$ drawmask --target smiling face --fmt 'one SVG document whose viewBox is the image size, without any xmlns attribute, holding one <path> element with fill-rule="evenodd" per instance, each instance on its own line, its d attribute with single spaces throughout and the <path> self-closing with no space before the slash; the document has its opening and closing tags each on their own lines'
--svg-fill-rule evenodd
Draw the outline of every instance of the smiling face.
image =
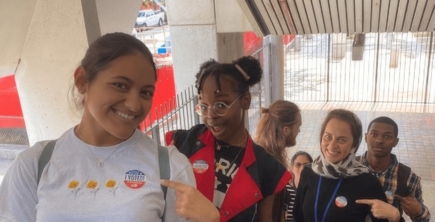
<svg viewBox="0 0 435 222">
<path fill-rule="evenodd" d="M 217 139 L 230 144 L 239 143 L 246 136 L 244 124 L 244 111 L 249 108 L 250 97 L 248 92 L 244 94 L 238 99 L 236 99 L 241 95 L 235 91 L 236 85 L 234 80 L 226 76 L 220 76 L 220 89 L 218 93 L 216 93 L 218 89 L 215 76 L 210 74 L 204 81 L 202 85 L 199 97 L 199 104 L 202 106 L 208 106 L 208 114 L 200 116 L 204 123 L 211 131 Z M 216 102 L 222 102 L 228 105 L 232 104 L 228 111 L 224 116 L 220 116 L 215 113 L 212 108 Z"/>
<path fill-rule="evenodd" d="M 368 154 L 377 157 L 382 157 L 389 156 L 392 150 L 398 143 L 399 139 L 395 137 L 395 130 L 393 126 L 389 124 L 385 123 L 378 122 L 374 122 L 371 126 L 367 133 L 365 134 L 365 138 L 367 145 L 368 150 Z"/>
<path fill-rule="evenodd" d="M 90 82 L 77 85 L 78 90 L 83 96 L 83 103 L 84 111 L 81 123 L 79 125 L 81 136 L 89 137 L 89 135 L 94 135 L 93 141 L 104 141 L 104 145 L 112 145 L 128 139 L 132 134 L 136 128 L 144 119 L 149 112 L 152 104 L 152 100 L 155 88 L 155 75 L 154 68 L 146 57 L 138 53 L 122 56 L 117 58 L 110 63 L 108 67 L 98 72 L 95 78 Z M 85 71 L 82 69 L 76 78 L 81 78 L 85 75 Z"/>
<path fill-rule="evenodd" d="M 335 164 L 339 162 L 345 158 L 349 155 L 352 149 L 352 145 L 354 141 L 351 131 L 351 126 L 346 122 L 335 118 L 331 118 L 326 125 L 324 132 L 321 139 L 321 150 L 325 158 L 330 162 Z"/>
</svg>

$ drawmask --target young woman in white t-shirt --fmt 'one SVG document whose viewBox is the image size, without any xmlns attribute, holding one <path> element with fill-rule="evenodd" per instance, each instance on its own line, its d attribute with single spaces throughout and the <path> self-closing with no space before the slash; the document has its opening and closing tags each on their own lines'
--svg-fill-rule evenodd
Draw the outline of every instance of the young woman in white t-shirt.
<svg viewBox="0 0 435 222">
<path fill-rule="evenodd" d="M 110 33 L 99 38 L 91 44 L 80 64 L 74 72 L 74 84 L 72 92 L 76 95 L 77 104 L 82 107 L 83 111 L 80 123 L 66 132 L 57 140 L 49 162 L 45 166 L 38 182 L 38 159 L 49 141 L 41 141 L 19 155 L 7 172 L 0 188 L 0 221 L 161 221 L 163 216 L 168 221 L 186 221 L 176 213 L 176 192 L 172 189 L 168 189 L 165 199 L 160 183 L 160 173 L 157 144 L 149 137 L 136 129 L 150 111 L 155 90 L 156 70 L 152 55 L 146 46 L 135 37 L 122 33 Z M 186 157 L 173 147 L 169 147 L 170 179 L 184 184 L 184 188 L 195 192 L 195 180 L 191 166 Z"/>
</svg>

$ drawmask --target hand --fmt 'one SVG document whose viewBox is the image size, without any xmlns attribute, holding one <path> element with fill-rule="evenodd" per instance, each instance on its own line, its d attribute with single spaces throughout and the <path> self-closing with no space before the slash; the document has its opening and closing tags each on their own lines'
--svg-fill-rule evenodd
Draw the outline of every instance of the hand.
<svg viewBox="0 0 435 222">
<path fill-rule="evenodd" d="M 406 214 L 411 217 L 415 217 L 422 211 L 422 207 L 420 203 L 416 200 L 413 194 L 408 195 L 410 196 L 403 197 L 396 195 L 393 196 L 398 199 L 400 202 L 401 207 Z"/>
<path fill-rule="evenodd" d="M 193 187 L 188 185 L 176 182 L 167 180 L 161 180 L 161 185 L 165 186 L 174 190 L 177 198 L 175 206 L 176 206 L 176 212 L 179 216 L 187 219 L 192 222 L 218 222 L 220 217 L 219 212 L 212 202 L 211 202 L 203 195 L 199 191 Z"/>
<path fill-rule="evenodd" d="M 387 219 L 391 222 L 395 222 L 400 221 L 400 214 L 399 210 L 390 204 L 376 199 L 359 199 L 361 200 L 356 200 L 356 203 L 361 204 L 366 204 L 370 206 L 371 206 L 371 211 L 374 217 L 375 217 L 379 219 Z"/>
</svg>

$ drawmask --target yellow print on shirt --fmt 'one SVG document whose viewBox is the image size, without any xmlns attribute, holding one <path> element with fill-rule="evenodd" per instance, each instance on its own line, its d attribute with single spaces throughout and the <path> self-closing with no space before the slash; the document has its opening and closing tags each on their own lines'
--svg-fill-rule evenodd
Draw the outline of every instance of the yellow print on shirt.
<svg viewBox="0 0 435 222">
<path fill-rule="evenodd" d="M 112 179 L 110 179 L 106 181 L 106 185 L 105 185 L 108 190 L 109 188 L 109 192 L 112 192 L 114 197 L 115 197 L 115 193 L 118 187 L 116 187 L 117 183 L 117 181 Z"/>
<path fill-rule="evenodd" d="M 79 188 L 80 182 L 76 180 L 71 180 L 68 186 L 69 189 L 71 189 L 71 191 L 74 195 L 76 200 L 77 192 L 81 189 Z"/>
<path fill-rule="evenodd" d="M 98 186 L 98 182 L 95 180 L 89 180 L 86 185 L 87 188 L 92 190 L 89 192 L 94 194 L 94 199 L 95 199 L 97 191 L 99 190 Z"/>
</svg>

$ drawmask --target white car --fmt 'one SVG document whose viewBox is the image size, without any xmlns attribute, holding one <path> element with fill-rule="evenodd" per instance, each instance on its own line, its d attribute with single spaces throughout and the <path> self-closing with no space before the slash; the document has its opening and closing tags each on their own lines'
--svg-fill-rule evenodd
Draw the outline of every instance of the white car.
<svg viewBox="0 0 435 222">
<path fill-rule="evenodd" d="M 149 10 L 141 10 L 140 12 L 139 10 L 138 16 L 136 20 L 136 27 L 145 26 L 145 27 L 152 26 L 161 26 L 163 25 L 165 20 L 165 16 L 164 12 Z"/>
</svg>

